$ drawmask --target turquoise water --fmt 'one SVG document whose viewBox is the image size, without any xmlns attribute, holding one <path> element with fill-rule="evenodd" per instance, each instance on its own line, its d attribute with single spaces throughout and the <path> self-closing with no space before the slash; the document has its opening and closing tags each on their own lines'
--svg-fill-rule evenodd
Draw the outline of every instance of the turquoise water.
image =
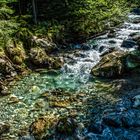
<svg viewBox="0 0 140 140">
<path fill-rule="evenodd" d="M 56 114 L 53 116 L 64 116 L 69 114 L 74 110 L 78 115 L 77 120 L 80 122 L 84 122 L 88 117 L 89 113 L 94 107 L 105 103 L 104 107 L 108 106 L 108 103 L 114 102 L 119 99 L 108 93 L 112 88 L 108 85 L 104 85 L 103 83 L 96 80 L 90 74 L 91 68 L 95 66 L 100 60 L 100 55 L 106 51 L 110 48 L 114 47 L 119 50 L 130 51 L 134 49 L 126 49 L 119 47 L 124 39 L 127 39 L 129 34 L 134 32 L 138 32 L 140 28 L 140 25 L 131 23 L 131 22 L 135 17 L 135 15 L 129 15 L 129 22 L 125 22 L 123 26 L 117 30 L 116 34 L 116 38 L 107 38 L 107 34 L 99 37 L 95 40 L 92 40 L 87 43 L 90 49 L 86 50 L 83 50 L 76 46 L 74 50 L 67 52 L 58 54 L 64 61 L 64 66 L 58 71 L 49 71 L 45 70 L 39 73 L 33 73 L 29 75 L 24 77 L 18 81 L 16 81 L 10 89 L 11 95 L 1 98 L 0 99 L 0 120 L 5 122 L 6 121 L 11 124 L 11 129 L 9 133 L 5 135 L 5 139 L 15 140 L 18 139 L 17 132 L 21 129 L 28 129 L 30 124 L 37 118 L 46 114 L 46 112 L 49 114 Z M 61 107 L 54 105 L 53 103 L 61 104 Z M 99 51 L 102 46 L 103 48 L 102 52 Z M 111 44 L 112 40 L 117 43 Z M 98 88 L 102 87 L 102 83 L 103 85 L 103 90 Z M 43 93 L 47 93 L 46 95 L 42 97 Z M 100 102 L 97 101 L 100 100 Z"/>
</svg>

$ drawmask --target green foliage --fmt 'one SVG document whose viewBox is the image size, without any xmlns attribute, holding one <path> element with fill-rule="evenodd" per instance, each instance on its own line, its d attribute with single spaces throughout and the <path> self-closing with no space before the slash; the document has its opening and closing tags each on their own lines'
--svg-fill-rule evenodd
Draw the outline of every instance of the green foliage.
<svg viewBox="0 0 140 140">
<path fill-rule="evenodd" d="M 15 32 L 14 36 L 17 41 L 22 41 L 25 48 L 29 49 L 32 45 L 31 42 L 32 44 L 31 38 L 32 40 L 33 34 L 28 28 L 23 27 L 19 27 L 17 31 Z"/>
<path fill-rule="evenodd" d="M 16 23 L 12 20 L 1 20 L 0 23 L 0 47 L 5 47 L 7 42 L 9 41 L 7 40 L 10 40 L 13 35 L 13 34 L 17 28 L 18 27 L 17 23 Z"/>
<path fill-rule="evenodd" d="M 127 11 L 127 4 L 126 0 L 62 0 L 57 0 L 51 1 L 53 0 L 47 0 L 47 2 L 44 1 L 44 7 L 43 5 L 40 9 L 40 5 L 38 1 L 36 1 L 38 5 L 39 9 L 39 13 L 43 13 L 48 23 L 51 19 L 58 22 L 56 22 L 57 24 L 52 24 L 52 27 L 55 27 L 57 30 L 56 26 L 55 25 L 61 26 L 60 25 L 64 26 L 63 27 L 63 31 L 60 27 L 61 33 L 62 35 L 63 33 L 64 38 L 70 37 L 70 36 L 74 38 L 84 38 L 89 36 L 92 34 L 103 31 L 104 30 L 119 23 L 122 19 Z M 57 34 L 60 31 L 56 31 Z"/>
<path fill-rule="evenodd" d="M 53 40 L 51 39 L 59 41 L 60 39 L 64 39 L 64 33 L 63 35 L 64 31 L 64 25 L 59 24 L 58 21 L 49 21 L 45 22 L 40 22 L 36 27 L 35 25 L 34 32 L 36 36 L 40 36 L 45 38 L 47 35 L 48 39 Z"/>
<path fill-rule="evenodd" d="M 8 7 L 6 5 L 0 8 L 0 19 L 8 18 L 9 16 L 9 15 L 13 14 L 13 10 L 12 9 L 8 9 L 10 8 Z"/>
<path fill-rule="evenodd" d="M 14 19 L 12 19 L 12 15 L 14 12 L 11 8 L 6 5 L 10 2 L 12 2 L 12 0 L 11 1 L 9 0 L 1 0 L 0 3 L 0 47 L 5 47 L 8 41 L 8 40 L 13 39 L 10 37 L 12 37 L 15 31 L 18 27 L 19 23 L 18 25 Z"/>
<path fill-rule="evenodd" d="M 51 39 L 53 39 L 59 42 L 70 42 L 84 39 L 90 36 L 90 35 L 98 33 L 111 27 L 117 25 L 121 22 L 128 11 L 128 3 L 136 3 L 140 0 L 129 0 L 131 1 L 125 0 L 52 0 L 35 0 L 34 10 L 36 10 L 38 23 L 36 26 L 31 23 L 31 18 L 33 18 L 33 6 L 32 1 L 27 1 L 23 0 L 17 1 L 16 6 L 12 8 L 8 6 L 17 0 L 1 0 L 0 3 L 0 46 L 4 46 L 7 39 L 13 37 L 14 34 L 16 34 L 16 38 L 29 43 L 29 38 L 34 34 L 38 36 L 47 36 Z M 19 15 L 19 20 L 17 21 L 13 14 L 15 10 L 18 18 Z M 31 30 L 33 31 L 31 34 Z"/>
</svg>

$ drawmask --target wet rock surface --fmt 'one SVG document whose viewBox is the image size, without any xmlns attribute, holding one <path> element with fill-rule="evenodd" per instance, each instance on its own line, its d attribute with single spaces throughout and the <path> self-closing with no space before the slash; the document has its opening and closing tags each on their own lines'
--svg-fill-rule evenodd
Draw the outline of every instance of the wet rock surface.
<svg viewBox="0 0 140 140">
<path fill-rule="evenodd" d="M 32 135 L 37 139 L 41 139 L 46 135 L 47 131 L 47 130 L 52 129 L 53 129 L 53 127 L 57 122 L 58 117 L 57 119 L 57 117 L 51 114 L 49 115 L 43 116 L 43 117 L 38 119 L 34 122 L 31 124 L 30 129 L 30 134 Z"/>
<path fill-rule="evenodd" d="M 129 98 L 124 98 L 122 99 L 117 103 L 116 104 L 112 110 L 105 110 L 102 117 L 99 121 L 98 126 L 95 122 L 89 126 L 88 133 L 86 137 L 86 139 L 92 139 L 94 135 L 95 139 L 100 140 L 100 138 L 105 139 L 117 139 L 117 140 L 125 138 L 126 139 L 135 140 L 139 140 L 140 136 L 140 112 L 139 110 L 140 108 L 136 108 L 132 105 L 136 104 L 133 102 L 132 101 L 133 98 L 139 97 L 139 95 L 137 95 L 137 96 L 127 99 Z"/>
<path fill-rule="evenodd" d="M 129 39 L 130 40 L 124 40 L 121 46 L 121 47 L 128 48 L 132 48 L 136 46 L 137 44 L 138 43 L 134 41 Z"/>
<path fill-rule="evenodd" d="M 55 57 L 51 57 L 46 54 L 48 53 L 46 53 L 44 48 L 41 48 L 37 47 L 39 48 L 35 47 L 37 48 L 32 48 L 30 51 L 30 60 L 32 63 L 38 67 L 40 67 L 45 68 L 45 67 L 49 69 L 50 68 L 58 69 L 62 67 L 63 63 L 63 61 L 59 58 Z"/>
<path fill-rule="evenodd" d="M 117 77 L 123 74 L 125 70 L 125 63 L 123 59 L 124 59 L 125 55 L 125 53 L 123 52 L 119 52 L 115 51 L 117 52 L 113 52 L 106 55 L 102 58 L 98 64 L 94 67 L 93 68 L 91 71 L 91 74 L 95 75 L 93 76 L 98 76 L 102 77 L 111 78 Z"/>
<path fill-rule="evenodd" d="M 132 12 L 137 15 L 140 15 L 140 9 L 139 8 L 135 8 L 130 12 Z"/>
<path fill-rule="evenodd" d="M 0 122 L 0 136 L 5 133 L 8 133 L 10 129 L 10 125 L 8 123 Z"/>
<path fill-rule="evenodd" d="M 140 95 L 139 88 L 140 79 L 137 73 L 130 73 L 134 75 L 126 76 L 124 80 L 120 78 L 124 71 L 122 60 L 125 54 L 129 52 L 125 63 L 128 69 L 132 69 L 137 67 L 139 71 L 139 54 L 132 52 L 136 47 L 121 47 L 124 40 L 132 39 L 134 41 L 138 43 L 139 37 L 138 33 L 140 28 L 139 24 L 134 22 L 136 18 L 139 19 L 138 15 L 129 14 L 130 22 L 125 22 L 123 26 L 93 40 L 91 40 L 84 44 L 72 46 L 72 49 L 58 55 L 49 57 L 47 51 L 49 47 L 48 40 L 35 38 L 34 43 L 30 51 L 30 59 L 35 65 L 39 65 L 53 68 L 56 67 L 62 67 L 60 71 L 52 70 L 44 70 L 37 73 L 32 73 L 13 83 L 8 88 L 3 84 L 4 95 L 9 92 L 12 94 L 0 98 L 0 118 L 2 125 L 0 123 L 0 128 L 1 134 L 0 139 L 5 140 L 97 140 L 112 139 L 120 140 L 122 139 L 139 140 L 140 131 L 139 96 Z M 99 65 L 106 69 L 107 67 L 107 74 L 100 71 L 99 75 L 107 77 L 115 77 L 117 80 L 99 79 L 90 75 L 90 70 L 98 67 Z M 61 65 L 61 57 L 64 62 L 64 66 Z M 105 62 L 100 64 L 100 59 Z M 10 124 L 10 129 L 6 125 L 6 124 Z M 13 53 L 14 48 L 10 49 Z M 4 122 L 8 119 L 8 123 Z M 8 129 L 8 132 L 3 130 Z M 119 74 L 120 79 L 117 78 Z"/>
</svg>

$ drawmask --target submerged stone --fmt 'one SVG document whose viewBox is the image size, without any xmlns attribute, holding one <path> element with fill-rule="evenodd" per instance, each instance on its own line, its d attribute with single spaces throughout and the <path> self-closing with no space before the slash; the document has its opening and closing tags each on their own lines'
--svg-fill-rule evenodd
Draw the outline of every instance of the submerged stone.
<svg viewBox="0 0 140 140">
<path fill-rule="evenodd" d="M 50 106 L 52 107 L 56 107 L 65 108 L 69 106 L 70 106 L 70 102 L 68 101 L 52 101 L 54 102 L 50 102 Z"/>
<path fill-rule="evenodd" d="M 127 67 L 133 69 L 139 66 L 140 66 L 140 58 L 139 54 L 140 56 L 140 51 L 134 51 L 130 53 L 129 53 L 127 57 L 126 58 L 126 63 Z"/>
<path fill-rule="evenodd" d="M 37 139 L 41 139 L 48 134 L 50 129 L 54 129 L 52 128 L 57 124 L 58 120 L 58 116 L 53 115 L 55 114 L 49 114 L 48 112 L 48 114 L 39 118 L 30 125 L 30 134 L 34 136 L 36 140 Z"/>
<path fill-rule="evenodd" d="M 40 88 L 39 87 L 34 85 L 34 86 L 31 87 L 30 92 L 36 93 L 40 91 Z"/>
<path fill-rule="evenodd" d="M 111 114 L 110 114 L 104 117 L 103 118 L 103 123 L 108 126 L 115 127 L 121 127 L 122 125 L 121 118 L 120 120 L 119 114 L 113 114 L 115 113 Z"/>
<path fill-rule="evenodd" d="M 8 133 L 10 129 L 10 125 L 8 123 L 0 122 L 0 135 L 5 134 L 3 133 Z"/>
<path fill-rule="evenodd" d="M 91 121 L 91 124 L 88 128 L 88 132 L 91 132 L 97 134 L 101 134 L 103 130 L 104 126 L 100 123 L 92 123 Z"/>
<path fill-rule="evenodd" d="M 62 135 L 73 135 L 76 131 L 77 125 L 76 121 L 72 118 L 68 118 L 70 117 L 66 118 L 68 117 L 60 119 L 56 127 L 56 132 Z"/>
<path fill-rule="evenodd" d="M 134 97 L 133 100 L 133 107 L 139 107 L 140 105 L 140 95 L 138 95 Z"/>
<path fill-rule="evenodd" d="M 127 48 L 132 48 L 136 46 L 137 44 L 138 43 L 132 40 L 128 39 L 129 40 L 124 40 L 121 46 L 121 47 L 125 48 L 129 49 Z"/>
</svg>

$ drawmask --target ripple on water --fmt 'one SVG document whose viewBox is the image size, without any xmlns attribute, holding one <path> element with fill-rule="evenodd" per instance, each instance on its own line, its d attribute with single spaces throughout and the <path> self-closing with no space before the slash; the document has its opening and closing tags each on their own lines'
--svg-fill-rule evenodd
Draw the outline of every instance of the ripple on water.
<svg viewBox="0 0 140 140">
<path fill-rule="evenodd" d="M 129 34 L 138 31 L 140 28 L 139 24 L 130 23 L 126 22 L 121 28 L 117 30 L 116 38 L 107 38 L 107 35 L 101 36 L 95 40 L 90 40 L 88 44 L 96 47 L 89 50 L 84 51 L 82 50 L 78 50 L 63 54 L 65 61 L 64 66 L 59 73 L 54 75 L 52 74 L 48 74 L 47 71 L 43 73 L 33 73 L 25 77 L 16 83 L 11 89 L 12 95 L 0 98 L 0 121 L 8 121 L 12 126 L 11 131 L 9 135 L 17 135 L 16 131 L 17 131 L 21 128 L 27 128 L 31 123 L 33 121 L 39 116 L 45 114 L 47 111 L 51 114 L 58 114 L 56 115 L 68 114 L 68 108 L 71 112 L 77 109 L 78 110 L 79 118 L 84 120 L 88 114 L 84 114 L 84 111 L 88 112 L 87 108 L 84 110 L 84 104 L 91 106 L 88 108 L 93 108 L 93 105 L 89 105 L 89 101 L 94 103 L 95 107 L 101 109 L 96 102 L 98 102 L 98 98 L 103 103 L 106 99 L 110 102 L 115 100 L 113 96 L 109 95 L 107 96 L 104 90 L 106 88 L 107 92 L 112 89 L 110 87 L 104 87 L 98 91 L 98 88 L 94 89 L 94 83 L 96 87 L 96 85 L 93 81 L 90 76 L 90 72 L 91 68 L 99 62 L 100 58 L 100 54 L 99 49 L 101 46 L 105 46 L 105 50 L 111 47 L 119 48 L 123 40 L 128 38 Z M 50 92 L 57 89 L 62 89 L 66 92 L 71 93 L 69 94 L 55 96 Z M 50 107 L 50 101 L 52 106 L 67 106 L 64 108 Z M 46 97 L 42 99 L 40 96 L 46 91 Z M 138 18 L 133 15 L 129 15 L 129 19 L 133 20 L 133 18 Z M 69 98 L 71 96 L 76 100 L 69 102 Z M 102 92 L 102 99 L 100 99 L 100 95 Z M 57 103 L 53 104 L 56 99 Z M 66 101 L 68 102 L 64 102 L 64 98 Z M 98 85 L 102 86 L 100 83 Z"/>
</svg>

